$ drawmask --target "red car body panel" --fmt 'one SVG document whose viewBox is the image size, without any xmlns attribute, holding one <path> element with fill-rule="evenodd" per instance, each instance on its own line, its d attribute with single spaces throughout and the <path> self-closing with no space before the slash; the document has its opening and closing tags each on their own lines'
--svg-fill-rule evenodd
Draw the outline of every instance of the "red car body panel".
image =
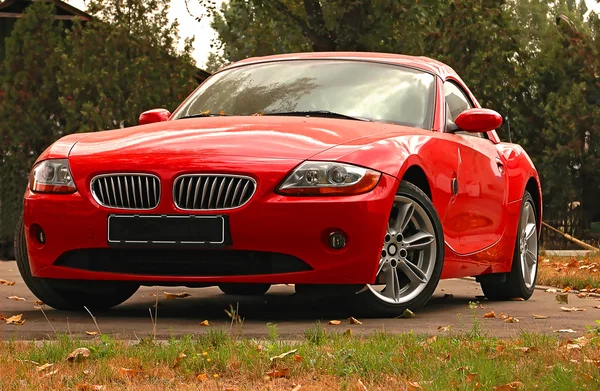
<svg viewBox="0 0 600 391">
<path fill-rule="evenodd" d="M 340 59 L 391 63 L 420 69 L 437 75 L 437 90 L 432 131 L 396 125 L 310 117 L 222 117 L 175 120 L 111 131 L 66 136 L 47 149 L 37 161 L 67 157 L 78 191 L 72 194 L 39 194 L 27 189 L 24 202 L 24 219 L 31 270 L 35 277 L 80 279 L 131 280 L 149 283 L 208 284 L 227 282 L 246 282 L 316 284 L 369 284 L 375 280 L 385 230 L 397 187 L 408 170 L 417 167 L 427 178 L 429 194 L 442 222 L 445 242 L 445 260 L 442 279 L 510 271 L 524 189 L 535 189 L 539 219 L 541 223 L 541 193 L 537 171 L 521 146 L 501 142 L 495 131 L 487 132 L 487 139 L 445 133 L 443 81 L 453 80 L 463 87 L 478 108 L 477 101 L 456 73 L 444 64 L 426 58 L 372 53 L 311 53 L 247 59 L 224 69 L 260 62 L 302 59 Z M 230 249 L 264 251 L 289 254 L 303 260 L 313 270 L 292 273 L 233 276 L 173 276 L 99 272 L 54 265 L 57 259 L 69 250 L 107 248 L 107 215 L 120 212 L 98 205 L 90 191 L 90 182 L 95 175 L 114 173 L 150 173 L 159 177 L 163 187 L 160 205 L 152 211 L 136 211 L 137 214 L 182 214 L 173 203 L 171 189 L 177 176 L 188 173 L 216 173 L 246 175 L 256 179 L 257 190 L 249 203 L 228 212 L 233 243 Z M 375 189 L 365 194 L 333 197 L 293 197 L 278 195 L 275 189 L 293 169 L 307 159 L 350 163 L 379 171 L 383 174 Z M 333 229 L 343 231 L 349 240 L 344 250 L 332 250 L 325 239 Z M 46 244 L 39 244 L 32 231 L 38 225 L 46 231 Z M 460 178 L 458 195 L 452 193 L 452 178 Z M 211 214 L 201 210 L 185 214 Z"/>
</svg>

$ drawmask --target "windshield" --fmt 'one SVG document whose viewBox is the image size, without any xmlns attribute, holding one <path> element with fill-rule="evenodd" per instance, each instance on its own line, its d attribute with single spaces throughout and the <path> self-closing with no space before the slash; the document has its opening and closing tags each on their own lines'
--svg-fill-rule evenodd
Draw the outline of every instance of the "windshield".
<svg viewBox="0 0 600 391">
<path fill-rule="evenodd" d="M 211 77 L 193 93 L 192 97 L 171 117 L 175 119 L 204 114 L 245 116 L 250 115 L 272 115 L 297 112 L 302 115 L 318 112 L 329 112 L 344 116 L 430 129 L 432 124 L 435 78 L 430 73 L 394 65 L 357 61 L 305 60 L 292 60 L 250 65 L 223 71 Z"/>
</svg>

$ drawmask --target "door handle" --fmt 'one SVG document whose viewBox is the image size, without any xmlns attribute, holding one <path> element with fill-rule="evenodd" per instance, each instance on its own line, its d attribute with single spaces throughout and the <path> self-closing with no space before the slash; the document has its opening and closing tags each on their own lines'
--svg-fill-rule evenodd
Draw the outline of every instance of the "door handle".
<svg viewBox="0 0 600 391">
<path fill-rule="evenodd" d="M 505 170 L 503 162 L 498 158 L 495 158 L 496 162 L 499 172 L 503 174 Z"/>
<path fill-rule="evenodd" d="M 455 196 L 457 195 L 459 190 L 458 184 L 458 180 L 455 176 L 453 179 L 452 177 L 452 182 L 451 187 L 452 185 L 452 190 L 453 196 Z"/>
</svg>

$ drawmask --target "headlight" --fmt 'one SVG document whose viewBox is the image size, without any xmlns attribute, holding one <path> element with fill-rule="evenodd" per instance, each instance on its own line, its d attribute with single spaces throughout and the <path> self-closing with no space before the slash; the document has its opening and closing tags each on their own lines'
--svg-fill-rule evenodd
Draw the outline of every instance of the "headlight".
<svg viewBox="0 0 600 391">
<path fill-rule="evenodd" d="M 52 159 L 43 161 L 35 165 L 30 174 L 30 188 L 33 192 L 54 193 L 71 193 L 76 191 L 77 189 L 74 183 L 68 164 L 68 160 L 64 159 Z"/>
<path fill-rule="evenodd" d="M 277 193 L 288 195 L 302 195 L 306 196 L 323 195 L 354 195 L 368 192 L 374 188 L 377 184 L 381 175 L 379 172 L 372 170 L 352 165 L 334 162 L 325 162 L 311 161 L 303 163 L 294 170 L 283 182 L 277 189 Z"/>
</svg>

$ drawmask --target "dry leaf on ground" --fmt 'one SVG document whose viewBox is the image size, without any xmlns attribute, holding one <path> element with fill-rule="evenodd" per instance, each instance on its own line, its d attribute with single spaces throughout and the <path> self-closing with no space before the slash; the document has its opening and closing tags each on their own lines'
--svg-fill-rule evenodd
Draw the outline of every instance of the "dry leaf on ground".
<svg viewBox="0 0 600 391">
<path fill-rule="evenodd" d="M 205 320 L 199 323 L 201 326 L 209 326 L 209 321 L 207 320 Z"/>
<path fill-rule="evenodd" d="M 406 309 L 402 315 L 400 316 L 403 318 L 408 318 L 415 317 L 415 313 L 409 309 Z"/>
<path fill-rule="evenodd" d="M 185 352 L 185 350 L 181 352 L 176 359 L 174 365 L 172 366 L 173 368 L 177 366 L 181 361 L 182 359 L 186 357 Z"/>
<path fill-rule="evenodd" d="M 353 317 L 350 317 L 349 320 L 350 324 L 362 325 L 362 322 Z"/>
<path fill-rule="evenodd" d="M 341 321 L 337 320 L 331 320 L 327 323 L 330 325 L 336 325 L 336 326 L 341 324 Z"/>
<path fill-rule="evenodd" d="M 487 318 L 496 318 L 496 315 L 494 311 L 491 311 L 487 313 L 482 317 Z"/>
<path fill-rule="evenodd" d="M 5 318 L 6 325 L 7 324 L 22 325 L 27 321 L 24 319 L 22 319 L 22 314 L 18 314 L 8 318 Z"/>
<path fill-rule="evenodd" d="M 99 335 L 99 332 L 98 331 L 87 331 L 84 333 L 91 336 L 95 336 Z"/>
<path fill-rule="evenodd" d="M 447 332 L 451 330 L 451 325 L 446 325 L 448 326 L 438 326 L 438 331 L 441 332 Z"/>
<path fill-rule="evenodd" d="M 555 300 L 560 304 L 568 304 L 568 294 L 566 293 L 561 293 L 563 294 L 558 294 L 555 296 Z"/>
<path fill-rule="evenodd" d="M 125 368 L 121 367 L 118 371 L 118 374 L 124 377 L 126 377 L 131 378 L 141 374 L 142 372 L 139 370 Z"/>
<path fill-rule="evenodd" d="M 34 303 L 40 306 L 45 305 L 45 303 L 43 301 L 39 300 L 35 300 Z"/>
<path fill-rule="evenodd" d="M 168 299 L 173 300 L 171 299 L 184 298 L 191 296 L 192 295 L 186 292 L 174 293 L 164 292 L 164 296 Z"/>
<path fill-rule="evenodd" d="M 87 348 L 78 348 L 71 352 L 66 359 L 67 361 L 72 362 L 76 361 L 77 360 L 81 357 L 82 358 L 86 358 L 90 356 L 90 350 Z"/>
<path fill-rule="evenodd" d="M 282 359 L 287 356 L 289 355 L 297 352 L 297 349 L 294 349 L 276 356 L 270 358 L 270 361 L 279 360 L 277 359 Z"/>
<path fill-rule="evenodd" d="M 21 297 L 15 296 L 10 296 L 6 298 L 8 299 L 18 301 L 26 301 L 26 299 Z"/>
<path fill-rule="evenodd" d="M 519 321 L 519 319 L 512 317 L 509 316 L 508 318 L 504 319 L 504 322 L 507 323 L 518 323 Z"/>
<path fill-rule="evenodd" d="M 512 391 L 522 389 L 524 386 L 524 384 L 520 382 L 516 381 L 514 382 L 508 383 L 506 384 L 493 387 L 493 391 Z"/>
<path fill-rule="evenodd" d="M 581 346 L 578 344 L 568 344 L 566 345 L 567 349 L 568 350 L 581 350 Z"/>
<path fill-rule="evenodd" d="M 421 385 L 417 382 L 411 381 L 407 381 L 407 382 L 403 384 L 402 388 L 398 389 L 401 391 L 417 391 L 422 390 L 422 389 Z"/>
<path fill-rule="evenodd" d="M 558 330 L 554 330 L 555 333 L 575 333 L 577 332 L 571 329 L 560 329 Z"/>
<path fill-rule="evenodd" d="M 0 279 L 0 284 L 3 285 L 10 286 L 14 286 L 16 283 L 17 282 L 5 280 L 4 279 Z"/>
<path fill-rule="evenodd" d="M 289 373 L 289 369 L 287 368 L 281 368 L 279 369 L 275 369 L 267 373 L 267 377 L 268 376 L 271 378 L 278 378 L 287 377 Z"/>
<path fill-rule="evenodd" d="M 208 378 L 208 377 L 206 373 L 202 373 L 198 375 L 196 379 L 197 379 L 197 381 L 203 382 L 209 379 Z"/>
<path fill-rule="evenodd" d="M 46 369 L 50 368 L 55 365 L 52 363 L 47 363 L 40 366 L 36 367 L 36 371 L 39 372 L 45 371 Z"/>
<path fill-rule="evenodd" d="M 545 315 L 533 314 L 533 318 L 536 319 L 546 319 L 550 317 L 546 315 Z"/>
<path fill-rule="evenodd" d="M 56 374 L 57 372 L 58 374 L 58 369 L 57 368 L 56 370 L 46 373 L 41 376 L 41 378 L 44 378 L 52 376 Z"/>
<path fill-rule="evenodd" d="M 302 356 L 297 354 L 296 354 L 294 356 L 293 355 L 294 361 L 298 362 L 302 362 Z"/>
<path fill-rule="evenodd" d="M 570 312 L 585 311 L 585 309 L 577 307 L 560 307 L 561 310 L 565 312 Z"/>
<path fill-rule="evenodd" d="M 510 316 L 506 314 L 502 313 L 500 313 L 498 317 L 503 320 L 508 319 Z"/>
</svg>

